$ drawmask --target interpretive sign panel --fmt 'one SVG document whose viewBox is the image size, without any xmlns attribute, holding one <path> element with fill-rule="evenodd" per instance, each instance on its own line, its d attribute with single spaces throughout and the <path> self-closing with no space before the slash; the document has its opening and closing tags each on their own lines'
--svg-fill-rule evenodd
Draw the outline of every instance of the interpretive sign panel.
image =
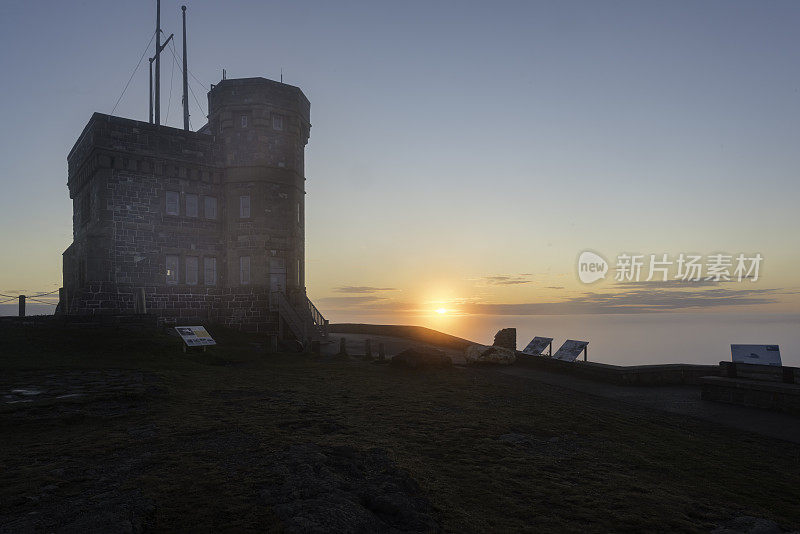
<svg viewBox="0 0 800 534">
<path fill-rule="evenodd" d="M 553 356 L 553 358 L 565 361 L 575 361 L 580 354 L 586 350 L 589 342 L 585 341 L 567 340 L 564 343 Z"/>
<path fill-rule="evenodd" d="M 553 338 L 543 337 L 536 336 L 525 348 L 522 352 L 526 354 L 533 355 L 537 356 L 542 355 L 543 351 L 552 343 Z"/>
<path fill-rule="evenodd" d="M 778 366 L 782 366 L 779 345 L 759 345 L 731 344 L 732 362 Z"/>
<path fill-rule="evenodd" d="M 216 345 L 215 341 L 203 326 L 180 326 L 175 328 L 187 346 L 191 347 Z"/>
</svg>

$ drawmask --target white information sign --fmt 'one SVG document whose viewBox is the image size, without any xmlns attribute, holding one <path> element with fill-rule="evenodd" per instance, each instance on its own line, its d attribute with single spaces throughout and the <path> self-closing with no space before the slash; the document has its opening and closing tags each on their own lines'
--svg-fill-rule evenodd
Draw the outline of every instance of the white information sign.
<svg viewBox="0 0 800 534">
<path fill-rule="evenodd" d="M 757 345 L 731 344 L 732 362 L 778 366 L 782 366 L 780 354 L 779 345 Z"/>
<path fill-rule="evenodd" d="M 180 326 L 175 328 L 187 346 L 192 347 L 216 345 L 216 343 L 211 336 L 203 326 Z"/>
</svg>

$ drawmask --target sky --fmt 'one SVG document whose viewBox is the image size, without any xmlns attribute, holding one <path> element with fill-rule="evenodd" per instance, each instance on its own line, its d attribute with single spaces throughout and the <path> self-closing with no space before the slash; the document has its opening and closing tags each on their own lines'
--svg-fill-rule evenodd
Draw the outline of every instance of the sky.
<svg viewBox="0 0 800 534">
<path fill-rule="evenodd" d="M 230 77 L 263 76 L 299 86 L 311 102 L 311 137 L 306 150 L 306 281 L 310 298 L 335 322 L 373 313 L 398 323 L 419 315 L 632 313 L 706 311 L 729 313 L 800 313 L 798 174 L 800 167 L 800 4 L 796 2 L 419 2 L 187 1 L 188 5 L 192 129 L 203 125 L 208 84 L 219 82 L 224 67 Z M 61 254 L 71 242 L 71 204 L 66 185 L 66 156 L 93 111 L 111 113 L 153 32 L 156 2 L 29 2 L 6 0 L 0 4 L 0 71 L 6 75 L 0 107 L 6 125 L 0 131 L 0 294 L 37 293 L 60 287 Z M 620 254 L 662 257 L 761 255 L 759 277 L 685 284 L 643 280 L 615 280 Z M 147 61 L 146 56 L 113 113 L 147 121 Z M 169 125 L 180 127 L 180 72 L 165 60 L 162 66 L 162 114 Z M 594 251 L 608 262 L 607 278 L 586 285 L 579 280 L 577 262 L 582 251 Z M 162 1 L 162 25 L 166 33 L 180 32 L 180 2 Z"/>
</svg>

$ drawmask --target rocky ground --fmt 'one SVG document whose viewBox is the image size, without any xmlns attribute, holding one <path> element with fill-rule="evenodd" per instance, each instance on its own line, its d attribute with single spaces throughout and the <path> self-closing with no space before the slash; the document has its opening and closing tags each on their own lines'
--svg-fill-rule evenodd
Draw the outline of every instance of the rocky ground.
<svg viewBox="0 0 800 534">
<path fill-rule="evenodd" d="M 478 368 L 453 367 L 413 371 L 354 358 L 300 355 L 265 355 L 252 339 L 225 331 L 215 332 L 221 344 L 208 352 L 182 353 L 176 340 L 164 334 L 130 331 L 4 327 L 0 332 L 0 532 L 286 531 L 291 532 L 679 531 L 782 532 L 800 526 L 800 447 L 787 443 Z"/>
</svg>

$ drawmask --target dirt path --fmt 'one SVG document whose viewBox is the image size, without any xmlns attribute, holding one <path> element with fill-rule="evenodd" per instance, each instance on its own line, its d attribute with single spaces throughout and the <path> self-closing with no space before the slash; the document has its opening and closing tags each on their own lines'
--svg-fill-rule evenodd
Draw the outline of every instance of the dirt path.
<svg viewBox="0 0 800 534">
<path fill-rule="evenodd" d="M 796 443 L 800 443 L 800 418 L 791 415 L 759 409 L 701 400 L 699 386 L 671 386 L 649 387 L 621 386 L 588 380 L 572 376 L 522 367 L 511 366 L 493 370 L 497 372 L 517 376 L 580 392 L 647 407 L 653 409 L 702 419 L 726 426 Z"/>
</svg>

